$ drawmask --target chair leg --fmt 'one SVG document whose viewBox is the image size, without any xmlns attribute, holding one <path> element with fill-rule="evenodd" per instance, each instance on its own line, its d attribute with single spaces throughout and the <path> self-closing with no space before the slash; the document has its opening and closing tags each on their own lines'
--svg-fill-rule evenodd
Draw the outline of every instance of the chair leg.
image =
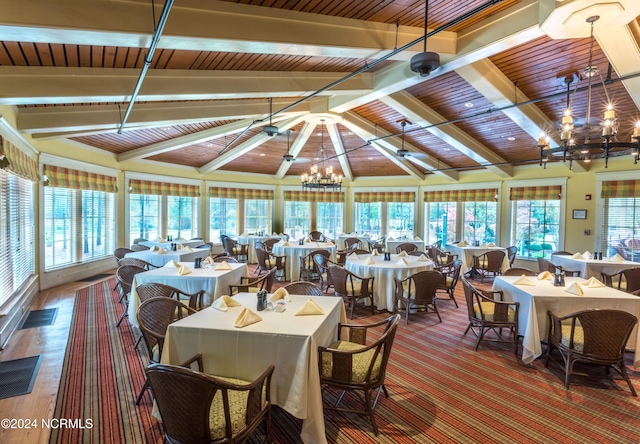
<svg viewBox="0 0 640 444">
<path fill-rule="evenodd" d="M 622 376 L 626 381 L 627 382 L 633 396 L 637 398 L 637 394 L 627 373 L 626 367 L 623 360 L 619 363 L 620 371 L 620 372 Z"/>
<path fill-rule="evenodd" d="M 125 308 L 118 321 L 116 325 L 116 327 L 119 327 L 121 323 L 124 319 L 128 317 L 128 307 L 125 307 Z"/>
<path fill-rule="evenodd" d="M 368 390 L 365 393 L 365 403 L 366 411 L 369 417 L 372 424 L 374 433 L 376 437 L 379 435 L 379 431 L 375 420 L 375 412 L 374 414 L 373 406 L 371 400 L 371 396 Z"/>
<path fill-rule="evenodd" d="M 145 379 L 145 382 L 142 387 L 138 395 L 136 400 L 135 405 L 139 405 L 140 402 L 145 392 L 149 387 L 150 389 L 150 383 L 148 379 Z"/>
</svg>

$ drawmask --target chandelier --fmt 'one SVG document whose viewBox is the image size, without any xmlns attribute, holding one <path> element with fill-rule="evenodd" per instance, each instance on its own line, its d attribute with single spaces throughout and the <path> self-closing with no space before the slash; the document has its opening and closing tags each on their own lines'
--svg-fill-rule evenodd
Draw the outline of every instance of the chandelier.
<svg viewBox="0 0 640 444">
<path fill-rule="evenodd" d="M 561 123 L 558 131 L 561 144 L 556 148 L 550 148 L 550 136 L 544 132 L 539 137 L 537 145 L 540 150 L 540 166 L 544 165 L 555 156 L 562 157 L 563 162 L 569 160 L 571 169 L 574 159 L 589 162 L 593 159 L 605 159 L 605 168 L 607 168 L 609 158 L 627 155 L 632 155 L 636 165 L 640 156 L 640 120 L 635 125 L 630 142 L 620 142 L 616 137 L 619 125 L 614 106 L 610 99 L 606 88 L 606 84 L 598 67 L 593 65 L 594 24 L 600 17 L 595 15 L 585 19 L 591 26 L 589 57 L 589 62 L 581 76 L 587 79 L 587 98 L 586 121 L 582 128 L 575 128 L 571 105 L 581 77 L 578 73 L 569 75 L 564 78 L 567 89 L 566 108 L 563 113 Z M 603 118 L 597 126 L 590 123 L 592 80 L 598 76 L 605 93 L 608 104 L 603 114 Z M 571 88 L 572 84 L 575 84 L 572 95 Z M 583 140 L 582 144 L 577 138 Z"/>
<path fill-rule="evenodd" d="M 324 118 L 321 121 L 321 144 L 316 157 L 317 163 L 311 167 L 309 173 L 306 173 L 301 176 L 301 182 L 303 190 L 340 190 L 342 185 L 342 175 L 338 175 L 334 174 L 332 166 L 325 166 L 326 162 L 326 154 L 324 148 Z"/>
</svg>

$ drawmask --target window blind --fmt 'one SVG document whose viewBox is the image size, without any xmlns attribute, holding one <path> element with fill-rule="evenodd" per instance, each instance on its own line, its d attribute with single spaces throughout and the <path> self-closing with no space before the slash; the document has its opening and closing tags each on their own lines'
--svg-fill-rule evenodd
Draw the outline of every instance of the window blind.
<svg viewBox="0 0 640 444">
<path fill-rule="evenodd" d="M 0 136 L 0 156 L 5 156 L 7 163 L 6 169 L 16 175 L 33 182 L 38 182 L 39 180 L 37 161 L 12 144 L 7 140 Z"/>
<path fill-rule="evenodd" d="M 242 199 L 265 200 L 274 200 L 274 194 L 273 190 L 255 189 L 233 188 L 213 187 L 209 187 L 209 197 L 232 199 Z"/>
<path fill-rule="evenodd" d="M 543 186 L 521 187 L 515 187 L 510 189 L 510 200 L 560 200 L 562 187 L 559 185 L 554 186 Z"/>
<path fill-rule="evenodd" d="M 171 196 L 192 197 L 196 197 L 200 196 L 200 187 L 196 185 L 190 185 L 165 182 L 158 182 L 135 179 L 130 179 L 129 184 L 130 193 L 133 194 L 156 195 Z"/>
<path fill-rule="evenodd" d="M 309 202 L 329 202 L 340 203 L 345 201 L 344 193 L 340 192 L 328 192 L 306 191 L 284 191 L 283 195 L 284 201 Z"/>
<path fill-rule="evenodd" d="M 388 202 L 415 202 L 415 192 L 356 192 L 354 195 L 354 201 L 358 203 Z"/>
<path fill-rule="evenodd" d="M 488 189 L 476 189 L 454 190 L 446 190 L 426 191 L 424 194 L 424 202 L 486 202 L 495 201 L 498 193 L 498 188 L 490 188 Z"/>
</svg>

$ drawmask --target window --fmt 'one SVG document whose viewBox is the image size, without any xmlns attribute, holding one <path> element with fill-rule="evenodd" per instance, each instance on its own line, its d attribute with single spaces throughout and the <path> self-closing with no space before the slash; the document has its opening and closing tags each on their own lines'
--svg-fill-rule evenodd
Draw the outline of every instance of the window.
<svg viewBox="0 0 640 444">
<path fill-rule="evenodd" d="M 391 202 L 387 204 L 388 206 L 388 234 L 393 237 L 413 236 L 414 210 L 415 205 L 414 202 Z"/>
<path fill-rule="evenodd" d="M 249 233 L 264 232 L 268 235 L 271 231 L 271 216 L 272 212 L 271 207 L 271 200 L 248 199 L 244 201 L 245 212 L 244 227 L 244 231 Z"/>
<path fill-rule="evenodd" d="M 382 202 L 373 202 L 371 203 L 356 203 L 356 218 L 355 229 L 357 233 L 367 233 L 373 238 L 379 238 L 382 234 Z"/>
<path fill-rule="evenodd" d="M 622 181 L 603 181 L 601 197 L 603 218 L 602 223 L 601 250 L 606 257 L 618 254 L 626 259 L 636 261 L 640 260 L 640 180 L 626 180 Z"/>
<path fill-rule="evenodd" d="M 510 189 L 510 199 L 512 203 L 512 216 L 511 245 L 517 245 L 519 256 L 535 258 L 548 256 L 552 252 L 559 249 L 561 242 L 561 202 L 560 198 L 562 186 L 536 186 L 534 187 L 515 187 Z"/>
<path fill-rule="evenodd" d="M 311 230 L 311 202 L 305 201 L 285 201 L 285 232 L 289 234 L 292 239 L 299 239 L 305 237 Z"/>
<path fill-rule="evenodd" d="M 156 195 L 151 195 L 131 194 L 129 199 L 130 205 L 130 240 L 141 238 L 149 240 L 159 237 L 160 232 L 159 228 L 160 216 L 160 196 Z"/>
<path fill-rule="evenodd" d="M 356 216 L 355 221 L 355 228 L 357 233 L 368 234 L 374 239 L 385 234 L 392 237 L 414 236 L 414 229 L 415 193 L 411 192 L 356 192 L 354 195 Z"/>
<path fill-rule="evenodd" d="M 221 243 L 221 234 L 222 234 L 232 237 L 238 236 L 237 223 L 238 199 L 216 198 L 210 198 L 210 229 L 209 238 L 211 242 L 217 243 Z"/>
<path fill-rule="evenodd" d="M 425 210 L 427 214 L 427 232 L 425 236 L 427 244 L 432 244 L 442 239 L 443 244 L 454 242 L 458 240 L 456 230 L 457 202 L 431 202 L 426 205 Z"/>
<path fill-rule="evenodd" d="M 196 210 L 198 206 L 197 198 L 193 197 L 173 196 L 167 196 L 167 234 L 177 238 L 184 238 L 189 239 L 196 236 L 198 231 L 197 228 L 198 215 Z"/>
<path fill-rule="evenodd" d="M 0 277 L 0 306 L 9 300 L 27 281 L 35 272 L 35 251 L 34 247 L 35 235 L 33 182 L 15 175 L 5 170 L 0 170 L 0 226 L 3 241 L 0 245 L 0 267 L 3 271 Z"/>
<path fill-rule="evenodd" d="M 464 240 L 473 244 L 477 242 L 484 244 L 491 242 L 496 243 L 497 202 L 464 202 Z"/>
<path fill-rule="evenodd" d="M 80 190 L 81 195 L 82 245 L 82 259 L 85 260 L 107 256 L 113 253 L 115 247 L 113 243 L 114 236 L 113 223 L 114 216 L 113 212 L 115 196 L 111 193 L 107 193 L 89 190 Z"/>
<path fill-rule="evenodd" d="M 334 202 L 317 202 L 317 225 L 316 230 L 320 231 L 326 236 L 332 239 L 337 239 L 343 230 L 343 204 Z"/>
</svg>

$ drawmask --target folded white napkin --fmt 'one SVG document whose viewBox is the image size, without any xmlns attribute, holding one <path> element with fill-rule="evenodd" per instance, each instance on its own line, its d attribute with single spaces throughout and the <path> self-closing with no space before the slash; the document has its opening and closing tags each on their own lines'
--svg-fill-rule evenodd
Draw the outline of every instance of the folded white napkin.
<svg viewBox="0 0 640 444">
<path fill-rule="evenodd" d="M 432 260 L 428 258 L 427 257 L 427 256 L 423 254 L 422 255 L 418 257 L 417 261 L 425 262 L 429 262 Z"/>
<path fill-rule="evenodd" d="M 539 273 L 537 277 L 538 280 L 551 280 L 553 279 L 553 275 L 548 271 L 544 271 L 540 273 Z"/>
<path fill-rule="evenodd" d="M 157 254 L 166 254 L 167 252 L 167 250 L 163 248 L 159 248 L 157 252 Z"/>
<path fill-rule="evenodd" d="M 283 246 L 288 246 L 290 245 L 287 241 L 283 239 L 281 243 L 279 243 Z"/>
<path fill-rule="evenodd" d="M 181 266 L 174 260 L 172 260 L 168 262 L 163 266 L 166 268 L 178 268 Z"/>
<path fill-rule="evenodd" d="M 192 271 L 187 267 L 183 265 L 181 265 L 178 270 L 178 275 L 187 275 L 192 273 Z"/>
<path fill-rule="evenodd" d="M 417 241 L 421 241 L 421 238 L 417 236 L 413 238 L 415 239 L 413 240 Z"/>
<path fill-rule="evenodd" d="M 576 253 L 572 255 L 571 258 L 576 259 L 584 259 L 583 255 L 580 253 Z"/>
<path fill-rule="evenodd" d="M 513 282 L 514 285 L 527 285 L 531 286 L 535 285 L 527 276 L 523 274 L 518 279 Z"/>
<path fill-rule="evenodd" d="M 280 236 L 282 237 L 286 236 L 282 233 L 280 233 Z M 274 233 L 275 235 L 275 232 Z"/>
<path fill-rule="evenodd" d="M 153 251 L 158 251 L 159 249 L 160 248 L 156 245 L 155 245 L 150 249 Z"/>
<path fill-rule="evenodd" d="M 312 315 L 323 315 L 324 311 L 316 302 L 310 299 L 295 313 L 295 316 Z"/>
<path fill-rule="evenodd" d="M 390 241 L 394 240 L 395 239 L 391 236 L 386 239 Z"/>
<path fill-rule="evenodd" d="M 278 233 L 274 231 L 272 234 L 272 236 L 278 236 Z"/>
<path fill-rule="evenodd" d="M 182 250 L 183 248 L 184 247 L 180 244 L 177 244 L 176 246 L 176 250 Z"/>
<path fill-rule="evenodd" d="M 216 267 L 215 266 L 215 270 L 232 270 L 232 267 L 227 261 L 218 263 Z"/>
<path fill-rule="evenodd" d="M 224 312 L 228 311 L 228 308 L 231 307 L 241 306 L 241 304 L 237 301 L 228 295 L 224 295 L 219 298 L 215 300 L 211 307 Z"/>
<path fill-rule="evenodd" d="M 593 288 L 606 287 L 605 284 L 600 281 L 596 278 L 592 277 L 585 282 L 581 285 L 585 285 L 589 288 Z"/>
<path fill-rule="evenodd" d="M 238 328 L 242 328 L 255 323 L 262 321 L 262 318 L 250 309 L 245 307 L 235 321 L 234 326 Z"/>
<path fill-rule="evenodd" d="M 407 255 L 407 254 L 404 250 L 402 251 L 397 255 L 400 257 L 406 257 Z"/>
<path fill-rule="evenodd" d="M 462 241 L 457 244 L 460 247 L 464 247 L 468 246 L 468 245 L 466 241 Z"/>
<path fill-rule="evenodd" d="M 584 292 L 581 286 L 577 283 L 574 283 L 565 290 L 563 291 L 573 294 L 582 296 L 583 294 L 584 296 Z"/>
<path fill-rule="evenodd" d="M 359 259 L 359 256 L 354 252 L 355 253 L 351 253 L 349 256 L 349 258 L 354 259 Z"/>
<path fill-rule="evenodd" d="M 490 246 L 487 244 L 483 244 L 478 248 L 487 248 Z"/>
<path fill-rule="evenodd" d="M 490 247 L 495 247 L 496 245 L 495 243 L 491 242 L 487 243 L 487 246 Z"/>
<path fill-rule="evenodd" d="M 373 265 L 375 262 L 371 256 L 369 256 L 365 259 L 364 264 L 367 265 Z"/>
<path fill-rule="evenodd" d="M 397 262 L 396 264 L 401 265 L 408 266 L 408 263 L 406 259 L 407 258 L 401 257 Z"/>
<path fill-rule="evenodd" d="M 189 246 L 185 246 L 183 249 L 187 252 L 193 252 L 194 250 Z"/>
<path fill-rule="evenodd" d="M 609 258 L 609 261 L 612 262 L 624 262 L 625 259 L 620 255 L 616 253 L 615 255 Z"/>
<path fill-rule="evenodd" d="M 591 252 L 588 250 L 586 251 L 582 254 L 583 258 L 587 260 L 591 258 Z"/>
<path fill-rule="evenodd" d="M 270 299 L 271 303 L 279 300 L 283 300 L 287 302 L 291 302 L 291 299 L 287 290 L 283 287 L 279 288 L 271 295 Z"/>
<path fill-rule="evenodd" d="M 205 265 L 213 264 L 213 259 L 209 256 L 208 256 L 203 260 L 202 264 Z"/>
<path fill-rule="evenodd" d="M 372 253 L 373 256 L 379 256 L 380 254 L 377 249 L 374 249 Z"/>
</svg>

